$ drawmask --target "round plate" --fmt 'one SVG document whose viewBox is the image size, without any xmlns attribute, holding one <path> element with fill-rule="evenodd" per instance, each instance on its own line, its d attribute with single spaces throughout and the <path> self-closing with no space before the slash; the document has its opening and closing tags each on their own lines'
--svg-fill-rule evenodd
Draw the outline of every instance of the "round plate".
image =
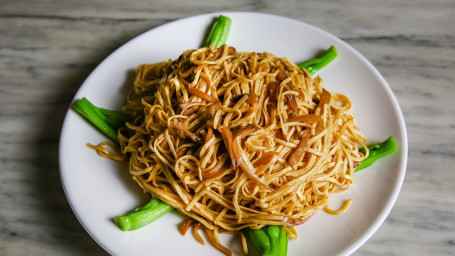
<svg viewBox="0 0 455 256">
<path fill-rule="evenodd" d="M 332 195 L 329 204 L 331 208 L 338 208 L 344 199 L 353 198 L 352 204 L 343 215 L 330 215 L 320 211 L 306 223 L 297 227 L 299 239 L 289 241 L 288 255 L 343 255 L 350 254 L 363 244 L 377 229 L 385 219 L 394 204 L 404 179 L 407 159 L 407 138 L 404 120 L 399 105 L 388 84 L 376 69 L 360 53 L 338 38 L 313 26 L 292 19 L 261 13 L 237 13 L 222 13 L 232 19 L 231 32 L 227 43 L 240 51 L 272 52 L 279 57 L 286 57 L 296 63 L 313 57 L 318 53 L 333 44 L 338 50 L 340 56 L 318 73 L 324 80 L 325 88 L 332 92 L 345 94 L 351 99 L 356 123 L 373 144 L 393 135 L 399 147 L 397 152 L 382 159 L 370 167 L 355 174 L 355 181 L 349 191 Z M 160 255 L 220 255 L 211 245 L 201 246 L 190 233 L 182 237 L 177 228 L 183 218 L 177 211 L 173 211 L 151 224 L 137 231 L 121 232 L 113 222 L 113 217 L 123 214 L 147 202 L 147 197 L 130 177 L 127 166 L 98 156 L 94 151 L 86 146 L 87 141 L 94 144 L 107 140 L 101 133 L 73 111 L 69 110 L 65 119 L 61 135 L 59 157 L 62 183 L 69 202 L 77 218 L 90 235 L 111 255 L 141 255 L 145 254 Z M 75 96 L 75 100 L 85 96 L 96 105 L 104 108 L 119 109 L 123 102 L 130 87 L 136 66 L 143 63 L 151 63 L 177 58 L 184 50 L 198 48 L 202 43 L 213 20 L 220 14 L 212 13 L 178 20 L 155 28 L 133 39 L 114 52 L 99 65 L 85 81 Z M 221 241 L 237 255 L 241 254 L 239 239 L 230 235 L 221 235 Z"/>
</svg>

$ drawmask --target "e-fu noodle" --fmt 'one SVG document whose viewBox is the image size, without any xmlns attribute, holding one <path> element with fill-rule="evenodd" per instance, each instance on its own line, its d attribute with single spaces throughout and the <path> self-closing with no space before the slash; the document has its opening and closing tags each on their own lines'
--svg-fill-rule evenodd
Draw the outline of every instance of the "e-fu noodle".
<svg viewBox="0 0 455 256">
<path fill-rule="evenodd" d="M 177 60 L 152 64 L 143 64 L 138 67 L 135 82 L 123 110 L 135 119 L 118 132 L 122 152 L 129 160 L 129 170 L 134 179 L 147 192 L 173 206 L 211 234 L 216 242 L 218 232 L 234 232 L 247 227 L 257 228 L 266 225 L 278 225 L 289 227 L 302 224 L 318 210 L 327 207 L 330 193 L 347 189 L 353 181 L 353 173 L 356 167 L 367 155 L 359 152 L 359 147 L 364 147 L 366 138 L 355 125 L 353 116 L 347 112 L 351 107 L 351 101 L 343 95 L 330 93 L 324 89 L 321 77 L 312 78 L 306 70 L 302 70 L 285 58 L 279 58 L 270 53 L 238 52 L 232 47 L 225 45 L 217 49 L 205 48 L 185 51 Z"/>
</svg>

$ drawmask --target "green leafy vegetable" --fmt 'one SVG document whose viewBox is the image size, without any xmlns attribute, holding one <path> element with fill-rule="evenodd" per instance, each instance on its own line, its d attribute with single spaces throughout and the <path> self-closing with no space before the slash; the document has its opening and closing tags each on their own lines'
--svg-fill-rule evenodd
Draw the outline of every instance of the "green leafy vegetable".
<svg viewBox="0 0 455 256">
<path fill-rule="evenodd" d="M 363 160 L 359 166 L 358 165 L 355 171 L 358 171 L 367 167 L 371 165 L 378 159 L 385 156 L 397 151 L 398 147 L 393 137 L 394 136 L 389 136 L 384 142 L 368 146 L 369 152 L 369 154 L 367 158 Z M 365 153 L 365 149 L 360 149 L 361 152 Z"/>
<path fill-rule="evenodd" d="M 278 241 L 279 250 L 280 256 L 286 256 L 287 254 L 288 240 L 288 236 L 286 232 L 285 232 L 283 228 L 280 228 L 280 233 Z"/>
<path fill-rule="evenodd" d="M 275 225 L 264 226 L 264 227 L 260 229 L 256 229 L 248 228 L 247 233 L 253 245 L 262 256 L 287 256 L 288 237 L 284 229 L 279 226 Z"/>
<path fill-rule="evenodd" d="M 143 207 L 137 209 L 131 213 L 124 215 L 115 217 L 114 220 L 115 224 L 123 231 L 129 231 L 138 229 L 147 225 L 174 209 L 173 207 L 165 203 L 158 199 L 152 199 L 148 204 Z"/>
<path fill-rule="evenodd" d="M 117 111 L 109 110 L 110 109 L 101 108 L 94 106 L 97 109 L 104 121 L 114 129 L 117 130 L 122 127 L 124 127 L 126 122 L 127 122 L 127 115 L 121 112 Z"/>
<path fill-rule="evenodd" d="M 151 199 L 147 204 L 141 207 L 136 208 L 133 212 L 138 212 L 147 210 L 157 205 L 160 201 L 161 200 Z"/>
<path fill-rule="evenodd" d="M 76 101 L 72 106 L 74 110 L 83 116 L 93 124 L 109 138 L 114 141 L 118 143 L 117 133 L 116 130 L 120 127 L 124 125 L 124 121 L 126 117 L 123 113 L 99 108 L 92 104 L 86 97 Z"/>
<path fill-rule="evenodd" d="M 312 75 L 322 68 L 328 64 L 337 57 L 338 53 L 337 54 L 337 49 L 332 45 L 319 57 L 315 58 L 299 63 L 298 66 L 300 68 L 305 68 Z"/>
<path fill-rule="evenodd" d="M 270 242 L 270 246 L 269 249 L 264 252 L 263 256 L 280 256 L 279 249 L 280 249 L 279 245 L 280 227 L 275 225 L 268 225 L 270 226 L 266 226 L 267 234 L 269 238 Z"/>
<path fill-rule="evenodd" d="M 267 234 L 264 229 L 266 228 L 264 227 L 265 228 L 257 229 L 247 228 L 247 232 L 249 237 L 253 244 L 259 251 L 260 253 L 264 253 L 265 251 L 269 250 L 270 246 L 270 240 Z"/>
<path fill-rule="evenodd" d="M 229 34 L 231 25 L 231 20 L 228 16 L 220 15 L 217 19 L 213 25 L 205 42 L 204 46 L 207 47 L 211 45 L 211 44 L 215 44 L 215 48 L 217 48 L 224 44 L 225 44 Z"/>
</svg>

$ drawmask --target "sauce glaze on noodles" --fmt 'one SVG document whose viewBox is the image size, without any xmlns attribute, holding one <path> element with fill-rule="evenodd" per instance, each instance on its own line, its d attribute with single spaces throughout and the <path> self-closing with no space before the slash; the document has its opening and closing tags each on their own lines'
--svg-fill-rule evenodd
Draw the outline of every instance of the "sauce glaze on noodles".
<svg viewBox="0 0 455 256">
<path fill-rule="evenodd" d="M 358 149 L 365 146 L 366 138 L 354 124 L 354 118 L 348 111 L 351 107 L 351 101 L 343 95 L 330 93 L 324 89 L 322 79 L 318 77 L 313 79 L 310 74 L 284 58 L 279 58 L 270 53 L 238 52 L 232 47 L 225 45 L 217 49 L 211 47 L 185 51 L 177 60 L 152 64 L 143 64 L 138 67 L 134 87 L 129 94 L 123 110 L 134 118 L 118 134 L 122 152 L 129 160 L 129 170 L 134 179 L 147 192 L 171 205 L 192 219 L 197 228 L 203 228 L 217 248 L 229 255 L 219 243 L 218 232 L 235 232 L 246 227 L 259 228 L 265 225 L 280 225 L 286 228 L 301 224 L 322 208 L 337 214 L 343 211 L 332 211 L 327 208 L 329 196 L 334 192 L 347 189 L 352 182 L 354 169 L 368 154 L 363 155 Z"/>
</svg>

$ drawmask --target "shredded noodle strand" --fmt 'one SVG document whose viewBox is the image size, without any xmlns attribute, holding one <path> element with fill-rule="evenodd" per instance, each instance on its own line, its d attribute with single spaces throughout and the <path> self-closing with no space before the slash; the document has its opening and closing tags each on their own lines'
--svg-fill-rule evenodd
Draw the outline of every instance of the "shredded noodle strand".
<svg viewBox="0 0 455 256">
<path fill-rule="evenodd" d="M 235 48 L 225 45 L 217 49 L 211 47 L 185 51 L 177 60 L 151 64 L 143 64 L 138 67 L 134 87 L 129 94 L 123 111 L 134 118 L 118 132 L 122 154 L 128 157 L 131 175 L 145 191 L 171 205 L 194 220 L 193 231 L 199 242 L 204 243 L 196 231 L 201 228 L 206 232 L 209 239 L 220 250 L 227 254 L 229 250 L 219 243 L 218 233 L 235 232 L 247 227 L 258 228 L 267 225 L 282 225 L 291 238 L 298 236 L 293 226 L 302 224 L 322 208 L 337 215 L 348 207 L 350 200 L 338 211 L 332 211 L 327 206 L 330 193 L 347 189 L 353 183 L 353 169 L 368 155 L 358 151 L 359 147 L 365 147 L 366 138 L 355 125 L 353 116 L 349 112 L 352 105 L 347 96 L 331 93 L 323 88 L 323 80 L 318 77 L 314 78 L 305 70 L 298 67 L 285 58 L 279 58 L 269 53 L 257 53 L 237 52 Z M 98 152 L 113 157 L 97 147 Z"/>
</svg>

